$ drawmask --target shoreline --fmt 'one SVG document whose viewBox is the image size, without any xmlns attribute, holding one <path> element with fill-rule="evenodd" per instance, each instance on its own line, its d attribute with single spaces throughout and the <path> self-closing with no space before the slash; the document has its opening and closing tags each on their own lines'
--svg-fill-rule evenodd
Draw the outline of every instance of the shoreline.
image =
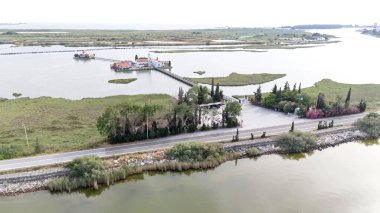
<svg viewBox="0 0 380 213">
<path fill-rule="evenodd" d="M 275 140 L 271 138 L 266 139 L 246 140 L 239 142 L 232 142 L 222 143 L 227 154 L 221 161 L 215 162 L 181 162 L 166 160 L 164 157 L 164 150 L 149 152 L 132 154 L 113 157 L 106 159 L 111 169 L 118 168 L 122 165 L 125 165 L 132 169 L 125 178 L 137 174 L 141 174 L 150 171 L 164 172 L 169 171 L 178 171 L 210 169 L 215 168 L 227 161 L 239 159 L 248 158 L 246 151 L 250 148 L 255 147 L 261 152 L 258 157 L 262 155 L 279 154 L 290 154 L 290 153 L 275 146 Z M 23 193 L 34 192 L 44 190 L 48 190 L 47 184 L 52 180 L 64 177 L 66 173 L 62 167 L 57 168 L 43 169 L 31 172 L 17 173 L 8 175 L 8 180 L 12 180 L 9 177 L 13 177 L 12 183 L 4 182 L 4 175 L 0 177 L 0 197 L 16 196 Z M 369 136 L 365 133 L 352 127 L 339 129 L 334 131 L 320 132 L 317 133 L 317 146 L 306 151 L 321 150 L 350 142 L 369 139 Z M 112 185 L 118 183 L 116 180 Z"/>
</svg>

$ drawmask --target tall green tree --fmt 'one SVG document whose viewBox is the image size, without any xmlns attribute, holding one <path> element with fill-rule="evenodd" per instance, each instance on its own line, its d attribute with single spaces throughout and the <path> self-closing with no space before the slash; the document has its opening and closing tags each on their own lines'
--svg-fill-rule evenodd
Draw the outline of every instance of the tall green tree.
<svg viewBox="0 0 380 213">
<path fill-rule="evenodd" d="M 142 108 L 142 112 L 144 113 L 146 120 L 146 128 L 147 140 L 149 137 L 149 118 L 153 117 L 156 113 L 157 111 L 161 109 L 161 106 L 155 104 L 145 103 L 144 107 Z"/>
<path fill-rule="evenodd" d="M 133 134 L 135 134 L 136 133 L 137 125 L 143 121 L 144 119 L 144 113 L 142 107 L 138 105 L 124 104 L 119 106 L 120 113 L 122 116 L 122 117 L 121 121 L 125 121 L 125 124 L 122 123 L 121 125 L 124 125 L 127 130 Z"/>
<path fill-rule="evenodd" d="M 180 104 L 184 102 L 184 92 L 182 88 L 183 87 L 179 87 L 178 100 L 178 104 Z"/>
<path fill-rule="evenodd" d="M 275 84 L 272 90 L 273 95 L 274 94 L 277 94 L 277 85 Z"/>
<path fill-rule="evenodd" d="M 212 98 L 214 97 L 214 78 L 212 78 L 212 82 L 211 91 L 210 93 Z"/>
<path fill-rule="evenodd" d="M 258 104 L 259 103 L 263 100 L 262 99 L 261 86 L 259 86 L 256 91 L 255 94 L 255 100 Z"/>
<path fill-rule="evenodd" d="M 235 117 L 240 115 L 242 108 L 240 103 L 236 102 L 228 102 L 226 106 L 225 111 L 226 112 L 231 116 Z"/>
<path fill-rule="evenodd" d="M 176 115 L 180 120 L 180 125 L 178 125 L 182 128 L 178 131 L 180 132 L 183 132 L 183 128 L 185 125 L 188 119 L 194 115 L 193 113 L 193 109 L 192 107 L 187 105 L 186 103 L 181 103 L 183 104 L 176 105 L 174 109 L 174 111 Z"/>
<path fill-rule="evenodd" d="M 213 99 L 214 102 L 219 102 L 221 101 L 223 97 L 223 93 L 220 89 L 220 87 L 219 83 L 217 83 L 214 96 Z"/>
<path fill-rule="evenodd" d="M 297 91 L 297 87 L 296 82 L 293 87 L 293 92 L 296 92 Z"/>
<path fill-rule="evenodd" d="M 286 91 L 290 91 L 290 86 L 288 82 L 289 81 L 287 81 L 284 86 L 284 93 Z"/>
<path fill-rule="evenodd" d="M 115 107 L 108 107 L 105 111 L 97 120 L 97 126 L 98 130 L 102 135 L 106 135 L 110 138 L 116 134 L 116 130 L 118 122 L 117 115 L 116 117 L 117 111 L 116 113 Z"/>
<path fill-rule="evenodd" d="M 346 109 L 349 108 L 350 104 L 351 94 L 351 88 L 350 88 L 347 95 L 345 102 L 345 107 Z"/>
<path fill-rule="evenodd" d="M 324 109 L 326 108 L 325 95 L 324 93 L 319 93 L 317 99 L 317 103 L 316 105 L 317 109 Z"/>
<path fill-rule="evenodd" d="M 302 91 L 301 90 L 301 83 L 299 84 L 298 93 L 302 94 L 301 93 Z"/>
<path fill-rule="evenodd" d="M 276 96 L 276 101 L 278 102 L 282 101 L 283 96 L 282 92 L 282 88 L 280 87 L 281 88 L 277 91 Z"/>
<path fill-rule="evenodd" d="M 204 103 L 205 101 L 203 93 L 204 93 L 203 90 L 203 86 L 201 86 L 199 87 L 198 96 L 198 103 L 199 105 Z"/>
</svg>

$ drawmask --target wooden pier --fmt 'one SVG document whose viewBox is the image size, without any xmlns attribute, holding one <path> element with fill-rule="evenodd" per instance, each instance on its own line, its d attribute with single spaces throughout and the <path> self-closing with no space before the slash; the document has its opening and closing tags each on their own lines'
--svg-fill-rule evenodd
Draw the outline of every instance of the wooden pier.
<svg viewBox="0 0 380 213">
<path fill-rule="evenodd" d="M 160 72 L 177 80 L 187 85 L 192 87 L 197 86 L 197 84 L 193 82 L 183 78 L 183 77 L 180 76 L 171 72 L 165 71 L 164 69 L 156 67 L 153 67 L 153 69 Z"/>
<path fill-rule="evenodd" d="M 120 60 L 112 59 L 100 57 L 95 57 L 94 60 L 98 60 L 114 63 L 122 61 Z"/>
</svg>

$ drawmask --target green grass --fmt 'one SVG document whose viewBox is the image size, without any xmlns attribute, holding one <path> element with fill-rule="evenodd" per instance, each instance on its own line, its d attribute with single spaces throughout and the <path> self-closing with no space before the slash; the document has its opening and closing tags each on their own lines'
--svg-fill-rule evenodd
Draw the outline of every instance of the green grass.
<svg viewBox="0 0 380 213">
<path fill-rule="evenodd" d="M 283 74 L 269 74 L 265 73 L 259 74 L 245 74 L 231 73 L 229 76 L 225 77 L 221 77 L 193 78 L 185 78 L 187 79 L 197 83 L 210 84 L 212 83 L 212 79 L 214 79 L 215 84 L 219 83 L 221 87 L 222 86 L 238 86 L 251 85 L 255 85 L 264 83 L 272 81 L 283 77 L 287 75 Z"/>
<path fill-rule="evenodd" d="M 0 100 L 0 159 L 11 158 L 36 154 L 35 149 L 38 140 L 43 153 L 51 153 L 76 150 L 98 147 L 106 144 L 106 138 L 99 134 L 96 127 L 96 120 L 104 111 L 108 106 L 112 106 L 127 102 L 135 104 L 143 104 L 148 101 L 152 103 L 162 105 L 163 107 L 162 114 L 167 110 L 173 99 L 168 95 L 137 95 L 133 96 L 117 96 L 102 98 L 91 98 L 80 100 L 73 100 L 50 98 L 45 97 L 34 99 L 21 98 L 13 100 Z M 25 124 L 29 137 L 30 149 L 28 149 L 22 124 Z"/>
<path fill-rule="evenodd" d="M 117 79 L 109 80 L 108 83 L 121 84 L 128 84 L 138 79 L 136 78 L 131 78 L 129 79 Z"/>
<path fill-rule="evenodd" d="M 368 109 L 371 110 L 380 109 L 380 84 L 345 84 L 336 82 L 329 79 L 323 79 L 315 84 L 314 86 L 307 88 L 303 89 L 303 93 L 304 92 L 314 98 L 316 98 L 321 91 L 326 95 L 327 102 L 331 102 L 335 101 L 337 96 L 341 96 L 345 100 L 349 88 L 352 88 L 351 103 L 358 103 L 362 99 L 366 100 L 368 104 Z"/>
<path fill-rule="evenodd" d="M 205 71 L 196 71 L 192 73 L 194 73 L 200 75 L 202 75 L 206 73 Z"/>
</svg>

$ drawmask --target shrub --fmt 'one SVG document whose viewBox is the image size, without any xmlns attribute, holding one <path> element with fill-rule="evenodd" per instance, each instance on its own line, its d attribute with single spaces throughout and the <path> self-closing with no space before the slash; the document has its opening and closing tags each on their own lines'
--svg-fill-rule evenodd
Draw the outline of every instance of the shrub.
<svg viewBox="0 0 380 213">
<path fill-rule="evenodd" d="M 165 152 L 165 154 L 166 158 L 183 162 L 183 161 L 198 162 L 208 160 L 206 161 L 216 160 L 220 160 L 221 158 L 224 154 L 224 150 L 222 146 L 218 144 L 208 144 L 191 142 L 189 143 L 183 143 L 177 144 L 173 147 Z"/>
<path fill-rule="evenodd" d="M 88 155 L 90 156 L 86 156 L 78 158 L 77 158 L 67 164 L 65 167 L 69 169 L 69 170 L 68 174 L 69 178 L 90 178 L 94 179 L 100 176 L 101 173 L 105 171 L 107 167 L 106 162 L 98 157 L 93 155 Z"/>
<path fill-rule="evenodd" d="M 258 149 L 255 147 L 253 147 L 248 149 L 247 148 L 246 153 L 248 157 L 256 157 L 262 154 L 262 152 Z"/>
<path fill-rule="evenodd" d="M 295 105 L 294 102 L 289 102 L 283 107 L 283 111 L 286 113 L 293 113 L 295 109 Z"/>
<path fill-rule="evenodd" d="M 344 111 L 345 110 L 343 106 L 338 104 L 334 104 L 332 108 L 326 112 L 326 117 L 330 117 L 339 116 L 343 115 Z"/>
<path fill-rule="evenodd" d="M 364 112 L 366 110 L 367 106 L 366 100 L 365 102 L 363 99 L 362 99 L 359 104 L 358 107 L 360 110 L 360 112 Z"/>
<path fill-rule="evenodd" d="M 226 105 L 225 112 L 230 116 L 235 117 L 240 115 L 242 108 L 241 104 L 237 102 L 228 102 Z"/>
<path fill-rule="evenodd" d="M 356 126 L 362 131 L 366 133 L 372 138 L 378 138 L 380 134 L 380 115 L 376 113 L 371 113 L 369 114 L 363 118 L 358 120 L 354 125 Z"/>
<path fill-rule="evenodd" d="M 22 156 L 22 153 L 24 153 L 23 147 L 20 145 L 0 145 L 0 160 L 13 158 L 17 157 Z"/>
<path fill-rule="evenodd" d="M 285 133 L 281 135 L 277 138 L 277 142 L 276 146 L 289 152 L 290 153 L 296 153 L 308 151 L 309 149 L 314 147 L 316 144 L 316 137 L 313 135 L 309 133 L 297 132 L 292 132 L 290 133 Z"/>
<path fill-rule="evenodd" d="M 351 106 L 345 109 L 343 114 L 346 115 L 356 114 L 360 113 L 360 109 L 356 106 Z"/>
<path fill-rule="evenodd" d="M 307 112 L 307 107 L 305 107 L 305 106 L 301 104 L 299 107 L 300 109 L 298 113 L 298 116 L 301 117 L 305 117 Z"/>
<path fill-rule="evenodd" d="M 283 111 L 283 110 L 285 106 L 288 102 L 289 101 L 282 101 L 278 103 L 275 107 L 276 108 L 282 111 Z"/>
<path fill-rule="evenodd" d="M 269 108 L 274 108 L 277 103 L 276 100 L 276 96 L 275 94 L 271 94 L 269 95 L 263 99 L 263 103 L 262 101 L 264 107 Z"/>
<path fill-rule="evenodd" d="M 324 112 L 323 114 L 322 110 L 314 108 L 310 109 L 309 109 L 306 113 L 305 117 L 309 119 L 314 119 L 323 118 L 324 116 Z"/>
</svg>

